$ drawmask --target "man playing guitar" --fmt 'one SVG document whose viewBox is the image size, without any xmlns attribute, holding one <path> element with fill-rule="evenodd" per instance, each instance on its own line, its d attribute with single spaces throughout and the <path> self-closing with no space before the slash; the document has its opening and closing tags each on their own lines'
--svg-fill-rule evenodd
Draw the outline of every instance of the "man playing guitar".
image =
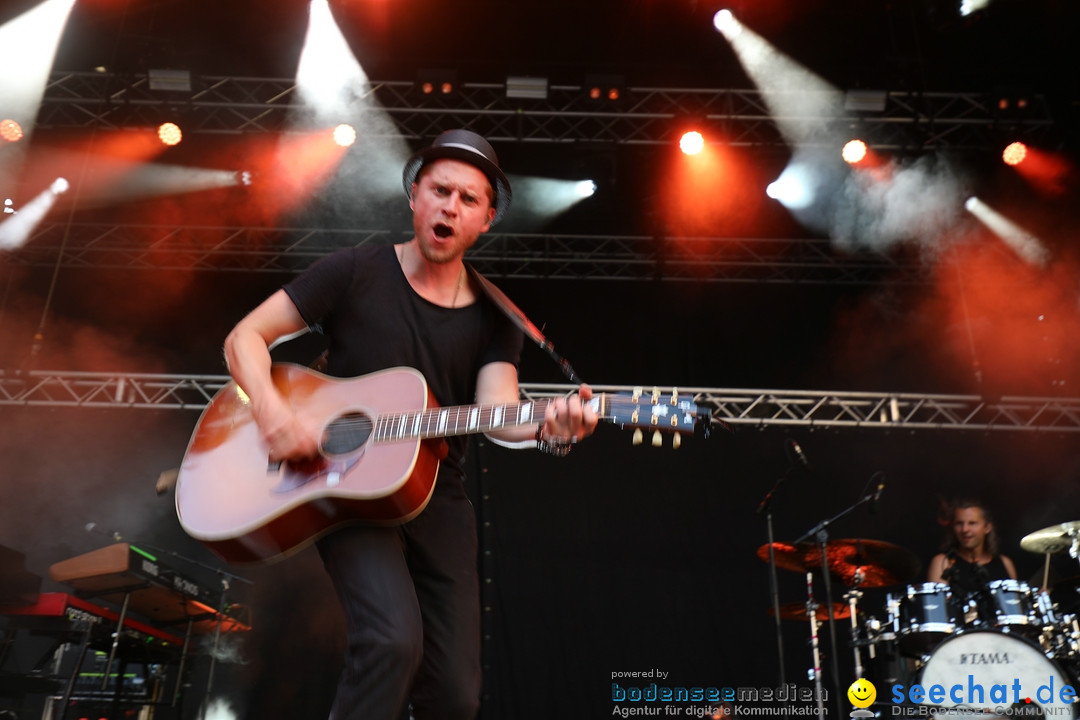
<svg viewBox="0 0 1080 720">
<path fill-rule="evenodd" d="M 322 430 L 279 391 L 272 378 L 270 348 L 279 341 L 309 330 L 324 332 L 329 340 L 327 374 L 349 378 L 403 365 L 421 371 L 438 406 L 519 402 L 517 366 L 523 335 L 477 287 L 464 266 L 464 253 L 507 209 L 512 191 L 489 143 L 466 130 L 450 130 L 407 161 L 403 180 L 413 213 L 414 238 L 402 245 L 348 248 L 329 255 L 264 301 L 236 325 L 224 344 L 229 371 L 250 400 L 253 417 L 273 461 L 299 461 L 319 455 Z M 480 689 L 480 611 L 475 518 L 463 485 L 466 436 L 447 437 L 448 451 L 440 463 L 432 498 L 413 520 L 393 527 L 352 524 L 329 531 L 316 544 L 344 609 L 348 628 L 347 655 L 331 715 L 333 719 L 395 720 L 410 704 L 414 718 L 471 719 L 478 710 Z M 499 444 L 565 454 L 571 445 L 592 433 L 598 421 L 587 385 L 576 394 L 554 400 L 535 421 L 486 432 Z"/>
</svg>

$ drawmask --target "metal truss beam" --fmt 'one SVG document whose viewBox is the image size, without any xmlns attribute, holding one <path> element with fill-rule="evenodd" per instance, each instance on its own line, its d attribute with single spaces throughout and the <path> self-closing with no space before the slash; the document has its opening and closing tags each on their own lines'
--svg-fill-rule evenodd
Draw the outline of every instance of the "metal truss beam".
<svg viewBox="0 0 1080 720">
<path fill-rule="evenodd" d="M 430 138 L 446 127 L 467 127 L 497 142 L 578 142 L 652 145 L 673 143 L 681 120 L 693 118 L 715 127 L 728 145 L 774 147 L 787 145 L 777 129 L 777 120 L 789 120 L 814 127 L 817 137 L 829 137 L 829 129 L 847 135 L 855 128 L 875 148 L 888 151 L 983 150 L 999 147 L 999 130 L 1006 126 L 1013 138 L 1039 143 L 1053 132 L 1053 117 L 1043 96 L 1032 96 L 1022 118 L 1002 118 L 990 92 L 887 92 L 880 112 L 844 111 L 838 116 L 775 117 L 758 90 L 628 87 L 617 103 L 604 105 L 591 100 L 580 86 L 550 86 L 545 99 L 507 99 L 505 84 L 463 84 L 449 97 L 422 96 L 413 81 L 372 82 L 367 104 L 392 118 L 392 133 L 410 139 Z M 236 133 L 282 131 L 300 105 L 294 81 L 287 79 L 208 76 L 191 76 L 191 92 L 153 90 L 147 75 L 67 72 L 52 74 L 37 120 L 37 128 L 102 128 L 153 127 L 162 121 L 162 111 L 182 114 L 185 133 Z M 350 120 L 367 127 L 383 127 L 382 123 L 365 123 L 363 113 Z M 827 104 L 800 102 L 793 106 L 814 107 Z"/>
<path fill-rule="evenodd" d="M 930 282 L 925 266 L 917 256 L 869 251 L 844 254 L 824 239 L 728 238 L 489 233 L 481 237 L 468 253 L 468 260 L 487 276 L 558 279 L 658 280 L 709 282 L 732 282 L 874 284 L 887 276 L 892 283 L 915 284 Z M 341 247 L 406 241 L 412 234 L 382 230 L 340 230 L 305 228 L 263 229 L 244 227 L 181 226 L 122 224 L 42 223 L 24 247 L 8 255 L 7 263 L 26 266 L 60 266 L 68 268 L 165 269 L 229 272 L 299 272 L 321 256 Z"/>
<path fill-rule="evenodd" d="M 996 401 L 970 395 L 733 389 L 679 388 L 679 396 L 692 396 L 705 414 L 711 413 L 714 425 L 797 426 L 858 430 L 891 430 L 896 429 L 1006 431 L 1055 433 L 1080 431 L 1080 398 L 1004 397 Z M 217 391 L 230 382 L 226 376 L 32 371 L 27 373 L 0 372 L 0 405 L 15 406 L 202 410 Z M 574 389 L 570 384 L 521 384 L 524 398 L 553 397 Z M 635 388 L 624 386 L 595 386 L 599 392 L 633 392 Z M 660 395 L 671 396 L 675 388 L 659 388 Z"/>
</svg>

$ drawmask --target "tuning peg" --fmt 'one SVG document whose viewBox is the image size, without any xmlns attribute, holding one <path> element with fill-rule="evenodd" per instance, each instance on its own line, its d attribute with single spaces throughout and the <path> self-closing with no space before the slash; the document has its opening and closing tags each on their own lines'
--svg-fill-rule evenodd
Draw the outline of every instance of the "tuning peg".
<svg viewBox="0 0 1080 720">
<path fill-rule="evenodd" d="M 639 428 L 634 430 L 633 437 L 633 445 L 637 446 L 642 444 L 643 440 L 643 435 L 642 430 Z"/>
<path fill-rule="evenodd" d="M 681 445 L 681 434 L 676 433 L 673 437 L 672 446 L 673 449 L 679 449 Z"/>
<path fill-rule="evenodd" d="M 662 447 L 662 436 L 659 430 L 655 430 L 652 436 L 652 447 Z"/>
</svg>

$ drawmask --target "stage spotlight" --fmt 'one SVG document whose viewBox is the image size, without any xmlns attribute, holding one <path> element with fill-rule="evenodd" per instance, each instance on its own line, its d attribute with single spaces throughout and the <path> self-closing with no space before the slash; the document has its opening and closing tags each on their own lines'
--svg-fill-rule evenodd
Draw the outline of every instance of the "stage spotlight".
<svg viewBox="0 0 1080 720">
<path fill-rule="evenodd" d="M 342 123 L 335 127 L 333 133 L 334 142 L 341 147 L 349 147 L 355 143 L 357 136 L 355 129 L 351 125 Z"/>
<path fill-rule="evenodd" d="M 624 95 L 625 79 L 622 75 L 605 75 L 592 74 L 586 75 L 584 84 L 588 100 L 596 104 L 608 103 L 617 101 Z"/>
<path fill-rule="evenodd" d="M 238 171 L 236 174 L 236 181 L 238 185 L 248 187 L 253 184 L 253 173 L 250 171 Z"/>
<path fill-rule="evenodd" d="M 767 186 L 766 191 L 767 196 L 779 202 L 787 208 L 793 210 L 801 210 L 809 207 L 815 200 L 814 180 L 810 171 L 803 164 L 792 164 L 785 168 L 778 179 Z"/>
<path fill-rule="evenodd" d="M 961 0 L 959 7 L 959 13 L 962 18 L 984 9 L 990 4 L 990 0 Z"/>
<path fill-rule="evenodd" d="M 174 146 L 180 143 L 183 137 L 181 129 L 177 124 L 170 122 L 164 122 L 158 128 L 158 136 L 161 142 L 168 146 Z"/>
<path fill-rule="evenodd" d="M 418 72 L 418 86 L 423 96 L 444 96 L 451 95 L 455 90 L 457 83 L 456 73 L 452 70 L 436 69 L 429 69 Z"/>
<path fill-rule="evenodd" d="M 1021 142 L 1013 142 L 1006 147 L 1002 154 L 1002 159 L 1007 165 L 1016 166 L 1020 164 L 1027 157 L 1028 151 L 1026 145 Z"/>
<path fill-rule="evenodd" d="M 1049 262 L 1051 255 L 1040 239 L 994 209 L 974 195 L 965 202 L 965 209 L 977 218 L 1021 258 L 1030 264 L 1036 266 L 1044 266 Z"/>
<path fill-rule="evenodd" d="M 45 217 L 56 201 L 58 194 L 50 188 L 40 193 L 23 206 L 17 214 L 12 210 L 8 217 L 0 224 L 0 250 L 14 250 L 20 248 L 28 241 L 34 230 Z M 5 213 L 9 212 L 5 203 Z"/>
<path fill-rule="evenodd" d="M 715 29 L 727 37 L 730 38 L 739 33 L 739 25 L 730 10 L 724 9 L 719 11 L 713 16 L 713 24 Z"/>
<path fill-rule="evenodd" d="M 862 161 L 866 157 L 868 149 L 866 143 L 858 139 L 854 139 L 849 141 L 843 146 L 841 154 L 843 159 L 849 164 L 856 164 Z"/>
<path fill-rule="evenodd" d="M 16 142 L 22 138 L 24 133 L 22 127 L 17 121 L 10 119 L 4 119 L 0 121 L 0 139 L 10 142 Z"/>
<path fill-rule="evenodd" d="M 591 180 L 584 180 L 578 182 L 575 186 L 575 195 L 579 198 L 583 199 L 591 196 L 595 194 L 598 188 L 595 182 Z"/>
<path fill-rule="evenodd" d="M 50 186 L 51 192 L 55 195 L 60 195 L 66 192 L 70 187 L 70 183 L 66 178 L 58 177 Z"/>
<path fill-rule="evenodd" d="M 679 147 L 684 154 L 693 156 L 701 153 L 705 145 L 705 140 L 702 134 L 697 131 L 687 131 L 682 134 L 679 141 Z"/>
</svg>

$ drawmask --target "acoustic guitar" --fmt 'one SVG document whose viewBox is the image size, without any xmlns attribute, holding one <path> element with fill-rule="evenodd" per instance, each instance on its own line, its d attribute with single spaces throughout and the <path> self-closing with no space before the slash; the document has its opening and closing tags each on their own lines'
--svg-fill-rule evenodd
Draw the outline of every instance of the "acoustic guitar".
<svg viewBox="0 0 1080 720">
<path fill-rule="evenodd" d="M 183 529 L 229 563 L 246 563 L 270 561 L 295 552 L 338 525 L 350 522 L 389 524 L 407 522 L 423 510 L 431 496 L 446 437 L 479 433 L 542 422 L 549 398 L 514 403 L 437 407 L 421 372 L 411 368 L 394 368 L 350 379 L 337 379 L 298 365 L 278 363 L 272 367 L 273 382 L 301 416 L 316 419 L 322 428 L 319 457 L 304 462 L 268 462 L 269 449 L 254 422 L 249 399 L 235 383 L 229 383 L 214 396 L 196 425 L 177 478 L 175 497 L 178 516 Z M 597 393 L 590 402 L 600 419 L 622 426 L 677 433 L 674 437 L 693 432 L 698 419 L 696 405 L 688 399 L 637 392 L 613 394 Z"/>
</svg>

